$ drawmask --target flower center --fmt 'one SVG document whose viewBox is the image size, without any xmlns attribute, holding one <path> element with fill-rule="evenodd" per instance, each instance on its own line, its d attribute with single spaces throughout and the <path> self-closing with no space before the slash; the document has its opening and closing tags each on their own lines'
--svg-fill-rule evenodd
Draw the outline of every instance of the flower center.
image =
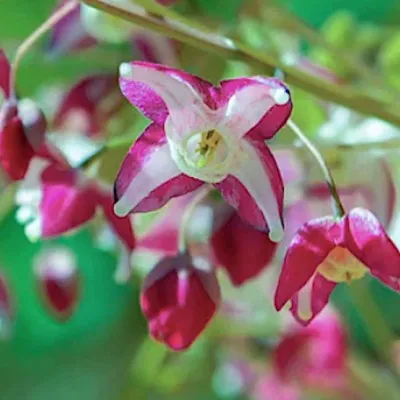
<svg viewBox="0 0 400 400">
<path fill-rule="evenodd" d="M 196 163 L 199 168 L 203 168 L 213 160 L 219 144 L 220 144 L 222 137 L 216 130 L 212 129 L 211 130 L 201 133 L 201 139 L 196 150 L 200 155 L 200 156 Z"/>
<path fill-rule="evenodd" d="M 349 283 L 354 280 L 361 279 L 368 272 L 368 268 L 353 256 L 347 249 L 341 247 L 337 247 L 332 250 L 318 268 L 318 272 L 325 278 L 330 281 L 338 283 L 345 282 Z"/>
</svg>

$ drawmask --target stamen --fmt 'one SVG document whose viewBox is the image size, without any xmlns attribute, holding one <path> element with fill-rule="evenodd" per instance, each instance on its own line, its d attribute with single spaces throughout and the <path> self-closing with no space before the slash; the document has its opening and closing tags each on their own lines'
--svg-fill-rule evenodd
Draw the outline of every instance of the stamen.
<svg viewBox="0 0 400 400">
<path fill-rule="evenodd" d="M 342 282 L 349 283 L 354 280 L 361 279 L 369 270 L 346 249 L 341 247 L 337 247 L 332 250 L 318 268 L 318 272 L 327 280 L 338 283 Z"/>
<path fill-rule="evenodd" d="M 215 155 L 218 145 L 221 140 L 221 135 L 217 131 L 212 129 L 201 134 L 201 140 L 197 149 L 195 150 L 201 155 L 197 163 L 197 167 L 202 168 L 212 161 Z"/>
</svg>

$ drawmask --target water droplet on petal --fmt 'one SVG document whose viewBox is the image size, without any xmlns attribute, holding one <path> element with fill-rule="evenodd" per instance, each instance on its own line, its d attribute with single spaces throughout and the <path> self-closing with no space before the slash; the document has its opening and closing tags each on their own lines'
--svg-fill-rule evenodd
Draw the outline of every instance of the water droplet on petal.
<svg viewBox="0 0 400 400">
<path fill-rule="evenodd" d="M 52 247 L 39 254 L 35 260 L 34 267 L 42 300 L 56 318 L 65 321 L 72 315 L 77 306 L 80 292 L 80 278 L 76 258 L 73 252 L 67 248 L 63 247 Z"/>
</svg>

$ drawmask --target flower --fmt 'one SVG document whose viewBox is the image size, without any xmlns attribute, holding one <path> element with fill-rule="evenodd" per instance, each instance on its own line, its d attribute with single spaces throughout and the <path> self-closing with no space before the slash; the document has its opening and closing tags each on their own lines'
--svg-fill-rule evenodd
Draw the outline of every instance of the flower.
<svg viewBox="0 0 400 400">
<path fill-rule="evenodd" d="M 94 218 L 98 210 L 100 210 L 113 231 L 120 240 L 123 247 L 123 253 L 131 253 L 135 246 L 135 238 L 130 218 L 118 218 L 113 212 L 112 189 L 103 186 L 93 178 L 86 177 L 83 172 L 78 169 L 69 168 L 36 156 L 31 162 L 25 177 L 18 189 L 16 195 L 16 203 L 19 207 L 16 216 L 17 220 L 25 226 L 26 235 L 33 241 L 43 238 L 55 237 L 69 232 L 81 226 Z M 117 281 L 126 281 L 130 275 L 130 263 L 128 259 L 116 272 Z"/>
<path fill-rule="evenodd" d="M 154 339 L 164 343 L 175 351 L 183 350 L 189 347 L 204 329 L 215 313 L 220 300 L 219 287 L 215 275 L 205 259 L 192 259 L 188 254 L 181 254 L 174 257 L 168 257 L 159 262 L 145 279 L 140 299 L 141 308 L 146 318 L 149 322 L 149 332 Z"/>
<path fill-rule="evenodd" d="M 231 212 L 230 215 L 220 227 L 213 232 L 210 242 L 216 261 L 227 273 L 231 281 L 235 286 L 239 286 L 261 273 L 265 267 L 267 267 L 273 259 L 277 245 L 269 239 L 268 235 L 255 229 L 244 223 L 236 212 Z"/>
<path fill-rule="evenodd" d="M 3 51 L 0 50 L 0 138 L 0 165 L 8 180 L 15 181 L 20 180 L 24 177 L 30 161 L 35 154 L 35 150 L 41 146 L 46 128 L 46 121 L 41 111 L 32 100 L 26 99 L 18 101 L 11 95 L 10 78 L 10 65 Z"/>
<path fill-rule="evenodd" d="M 205 183 L 211 183 L 221 192 L 226 201 L 232 205 L 244 220 L 259 229 L 268 231 L 272 241 L 279 241 L 283 234 L 282 214 L 283 200 L 283 186 L 281 176 L 273 156 L 263 140 L 273 137 L 288 119 L 292 108 L 289 91 L 279 79 L 259 77 L 235 79 L 221 82 L 219 88 L 185 72 L 155 64 L 140 62 L 120 66 L 120 83 L 123 94 L 147 117 L 153 121 L 132 146 L 122 165 L 115 182 L 115 211 L 117 215 L 124 216 L 131 212 L 146 212 L 160 208 L 170 199 L 195 190 Z"/>
<path fill-rule="evenodd" d="M 331 217 L 314 219 L 304 224 L 297 233 L 290 244 L 286 254 L 275 294 L 275 308 L 280 311 L 285 304 L 289 303 L 292 314 L 302 325 L 307 325 L 327 304 L 331 293 L 337 284 L 344 282 L 349 283 L 354 280 L 361 279 L 368 272 L 396 291 L 400 291 L 400 259 L 399 252 L 376 217 L 366 209 L 355 208 L 338 220 Z"/>
</svg>

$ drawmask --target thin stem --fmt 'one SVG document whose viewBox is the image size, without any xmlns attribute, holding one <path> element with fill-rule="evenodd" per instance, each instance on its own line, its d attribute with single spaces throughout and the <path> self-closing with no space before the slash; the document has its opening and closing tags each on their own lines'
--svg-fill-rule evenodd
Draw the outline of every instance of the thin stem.
<svg viewBox="0 0 400 400">
<path fill-rule="evenodd" d="M 211 190 L 209 186 L 205 186 L 199 191 L 191 202 L 184 211 L 181 222 L 180 227 L 178 243 L 179 252 L 184 253 L 187 249 L 187 228 L 196 208 L 203 199 L 209 194 Z"/>
<path fill-rule="evenodd" d="M 323 173 L 324 177 L 329 189 L 333 202 L 334 202 L 335 216 L 340 217 L 344 216 L 345 212 L 338 193 L 335 182 L 329 169 L 323 157 L 319 151 L 309 139 L 305 136 L 297 125 L 291 120 L 287 121 L 287 125 L 296 135 L 308 149 L 314 157 L 319 165 Z"/>
<path fill-rule="evenodd" d="M 179 15 L 171 10 L 144 0 L 135 0 L 139 4 L 125 5 L 117 5 L 111 0 L 82 0 L 87 4 L 110 14 L 116 16 L 177 40 L 186 43 L 202 50 L 215 53 L 222 57 L 229 59 L 238 59 L 251 65 L 258 73 L 272 75 L 278 66 L 285 74 L 288 82 L 322 99 L 340 104 L 361 113 L 374 116 L 400 126 L 400 116 L 397 105 L 378 100 L 370 95 L 347 86 L 340 86 L 336 84 L 308 74 L 302 71 L 296 66 L 287 65 L 276 56 L 262 52 L 257 52 L 250 47 L 214 32 L 203 26 Z M 145 2 L 146 6 L 142 6 Z"/>
<path fill-rule="evenodd" d="M 18 69 L 22 59 L 27 52 L 38 39 L 49 30 L 63 18 L 71 12 L 80 4 L 75 0 L 71 0 L 66 3 L 55 12 L 40 26 L 18 47 L 14 60 L 12 64 L 10 78 L 10 83 L 11 97 L 16 98 L 15 90 L 17 74 Z"/>
</svg>

